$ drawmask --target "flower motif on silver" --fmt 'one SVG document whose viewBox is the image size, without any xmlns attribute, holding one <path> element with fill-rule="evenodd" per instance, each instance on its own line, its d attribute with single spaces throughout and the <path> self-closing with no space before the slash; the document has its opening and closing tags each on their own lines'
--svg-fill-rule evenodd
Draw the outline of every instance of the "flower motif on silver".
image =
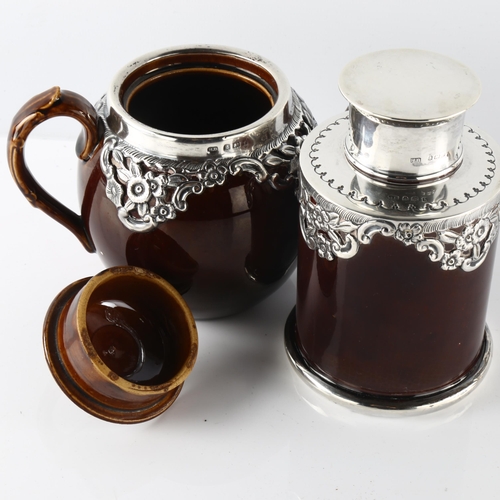
<svg viewBox="0 0 500 500">
<path fill-rule="evenodd" d="M 359 244 L 351 234 L 350 234 L 357 226 L 349 221 L 342 220 L 337 213 L 324 210 L 319 204 L 315 204 L 310 201 L 302 200 L 300 222 L 302 231 L 309 247 L 317 250 L 320 256 L 328 260 L 332 260 L 336 257 L 343 258 L 349 258 L 357 252 Z"/>
<path fill-rule="evenodd" d="M 394 235 L 397 240 L 402 241 L 406 246 L 414 244 L 423 239 L 423 227 L 419 224 L 400 223 Z"/>
<path fill-rule="evenodd" d="M 460 229 L 433 230 L 426 234 L 423 224 L 406 222 L 396 223 L 386 219 L 376 219 L 368 218 L 355 223 L 342 213 L 324 209 L 320 204 L 316 203 L 306 188 L 302 185 L 299 191 L 300 211 L 300 226 L 305 242 L 311 250 L 316 250 L 321 258 L 332 260 L 336 258 L 347 259 L 356 255 L 361 245 L 368 245 L 376 234 L 386 237 L 391 237 L 407 246 L 412 246 L 419 252 L 426 252 L 431 262 L 439 262 L 443 270 L 448 271 L 459 269 L 468 272 L 478 268 L 484 261 L 497 235 L 499 226 L 499 205 L 495 206 L 486 214 L 481 217 L 461 226 Z"/>
<path fill-rule="evenodd" d="M 175 218 L 174 217 L 175 210 L 172 204 L 169 203 L 165 204 L 159 204 L 155 206 L 151 209 L 151 213 L 153 217 L 153 220 L 157 223 L 162 223 L 169 219 Z"/>
<path fill-rule="evenodd" d="M 149 170 L 144 177 L 147 182 L 149 186 L 150 191 L 155 198 L 162 197 L 164 195 L 163 188 L 166 183 L 165 175 L 161 174 L 156 176 Z"/>
<path fill-rule="evenodd" d="M 445 253 L 441 261 L 441 268 L 445 270 L 453 270 L 461 267 L 464 261 L 464 258 L 461 251 L 458 249 L 450 253 Z"/>
<path fill-rule="evenodd" d="M 216 185 L 221 185 L 225 182 L 227 174 L 227 168 L 222 165 L 210 162 L 205 166 L 201 174 L 201 177 L 205 186 L 209 188 L 213 187 Z"/>
<path fill-rule="evenodd" d="M 316 204 L 313 209 L 310 213 L 309 219 L 311 224 L 318 229 L 324 229 L 330 225 L 334 225 L 338 222 L 339 216 L 334 212 L 328 212 L 322 209 L 321 206 Z"/>
<path fill-rule="evenodd" d="M 490 231 L 491 224 L 488 219 L 481 219 L 476 225 L 471 239 L 473 244 L 475 245 L 479 244 L 486 239 L 489 229 Z"/>
<path fill-rule="evenodd" d="M 146 180 L 139 177 L 133 177 L 128 181 L 127 186 L 127 194 L 131 202 L 138 204 L 146 203 L 149 199 L 151 194 L 149 186 Z"/>
<path fill-rule="evenodd" d="M 471 226 L 467 226 L 462 232 L 462 234 L 456 238 L 455 242 L 456 248 L 463 252 L 469 252 L 473 247 L 475 243 L 474 238 L 475 228 Z"/>
<path fill-rule="evenodd" d="M 253 150 L 251 154 L 245 154 L 234 156 L 224 155 L 201 159 L 174 159 L 142 151 L 116 135 L 109 127 L 106 96 L 96 106 L 105 129 L 104 135 L 105 139 L 101 154 L 101 169 L 106 178 L 106 194 L 116 207 L 119 219 L 130 230 L 140 232 L 152 230 L 160 223 L 176 217 L 177 213 L 188 210 L 187 198 L 195 194 L 201 195 L 204 190 L 224 185 L 228 177 L 244 174 L 254 178 L 259 183 L 268 183 L 275 191 L 295 189 L 297 178 L 296 160 L 304 137 L 310 132 L 316 123 L 307 107 L 296 93 L 292 91 L 294 103 L 293 115 L 278 135 L 269 138 L 268 142 L 258 140 L 260 147 Z"/>
<path fill-rule="evenodd" d="M 116 169 L 118 179 L 124 184 L 127 200 L 123 208 L 128 213 L 136 211 L 140 217 L 146 217 L 149 222 L 151 213 L 153 213 L 149 203 L 154 199 L 157 206 L 163 195 L 163 186 L 166 182 L 163 174 L 156 175 L 150 171 L 143 175 L 142 170 L 138 163 L 129 158 L 125 158 L 121 152 L 115 149 L 112 155 L 112 163 Z M 108 197 L 110 197 L 116 206 L 120 206 L 123 193 L 121 185 L 112 177 L 108 179 L 106 188 Z M 159 221 L 158 214 L 154 213 L 154 220 Z"/>
</svg>

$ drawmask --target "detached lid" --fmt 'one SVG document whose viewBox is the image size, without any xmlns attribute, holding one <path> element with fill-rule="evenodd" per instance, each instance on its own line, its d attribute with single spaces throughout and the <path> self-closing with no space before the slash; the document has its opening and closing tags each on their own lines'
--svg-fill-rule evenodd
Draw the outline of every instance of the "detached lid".
<svg viewBox="0 0 500 500">
<path fill-rule="evenodd" d="M 402 183 L 420 183 L 444 177 L 460 166 L 463 154 L 461 139 L 465 112 L 479 99 L 481 88 L 479 80 L 469 68 L 451 58 L 430 52 L 411 49 L 377 51 L 358 58 L 345 67 L 339 78 L 339 88 L 350 104 L 350 132 L 346 141 L 346 150 L 349 161 L 356 167 L 368 175 L 391 182 Z"/>
<path fill-rule="evenodd" d="M 54 299 L 47 313 L 44 326 L 44 345 L 47 362 L 56 381 L 68 397 L 81 408 L 98 418 L 117 423 L 138 423 L 154 418 L 170 407 L 177 397 L 196 360 L 198 348 L 197 329 L 190 310 L 178 292 L 162 278 L 141 268 L 125 266 L 110 268 L 91 278 L 85 278 L 69 285 Z"/>
</svg>

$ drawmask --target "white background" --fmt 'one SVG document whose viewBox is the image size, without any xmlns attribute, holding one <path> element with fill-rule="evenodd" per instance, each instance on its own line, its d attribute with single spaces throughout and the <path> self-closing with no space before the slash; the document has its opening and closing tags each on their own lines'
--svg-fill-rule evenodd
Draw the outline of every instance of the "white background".
<svg viewBox="0 0 500 500">
<path fill-rule="evenodd" d="M 419 418 L 377 418 L 358 415 L 328 402 L 304 385 L 291 370 L 283 349 L 283 325 L 296 297 L 293 278 L 276 294 L 254 309 L 224 320 L 199 323 L 200 357 L 175 406 L 155 421 L 135 426 L 117 426 L 93 419 L 68 401 L 53 381 L 43 358 L 41 331 L 45 312 L 53 297 L 71 281 L 97 273 L 102 267 L 96 256 L 87 254 L 69 232 L 27 204 L 12 182 L 4 158 L 0 172 L 2 210 L 0 303 L 2 313 L 0 378 L 0 498 L 111 499 L 164 498 L 292 499 L 497 498 L 500 490 L 500 350 L 496 347 L 492 367 L 480 388 L 462 403 L 442 412 Z M 74 2 L 25 0 L 4 6 L 0 18 L 0 46 L 2 58 L 0 133 L 3 141 L 14 113 L 30 97 L 54 85 L 78 92 L 94 103 L 105 92 L 116 71 L 134 57 L 163 47 L 197 43 L 227 44 L 259 53 L 279 65 L 320 122 L 342 111 L 346 104 L 337 89 L 337 74 L 350 59 L 370 51 L 398 47 L 424 48 L 451 56 L 470 66 L 483 82 L 483 97 L 468 114 L 466 122 L 479 125 L 499 141 L 500 81 L 500 8 L 495 2 L 422 1 L 251 1 L 96 1 Z M 62 200 L 77 210 L 73 144 L 79 127 L 61 118 L 41 128 L 28 142 L 28 159 L 37 176 Z M 500 272 L 496 271 L 488 318 L 496 346 L 500 345 Z"/>
</svg>

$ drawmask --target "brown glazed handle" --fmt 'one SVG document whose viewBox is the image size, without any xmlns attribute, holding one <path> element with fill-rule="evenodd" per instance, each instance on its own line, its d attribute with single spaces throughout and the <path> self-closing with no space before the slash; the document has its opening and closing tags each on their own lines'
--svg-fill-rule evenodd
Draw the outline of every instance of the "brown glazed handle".
<svg viewBox="0 0 500 500">
<path fill-rule="evenodd" d="M 18 186 L 28 201 L 35 207 L 40 209 L 75 234 L 84 247 L 90 252 L 96 251 L 94 245 L 86 230 L 81 216 L 76 214 L 53 197 L 40 186 L 27 167 L 24 156 L 24 148 L 26 140 L 33 129 L 43 122 L 53 117 L 62 116 L 74 118 L 82 124 L 84 131 L 84 144 L 77 144 L 77 154 L 80 159 L 85 160 L 89 159 L 100 140 L 98 116 L 93 106 L 84 98 L 73 92 L 54 87 L 34 97 L 23 106 L 14 118 L 10 130 L 8 146 L 8 159 L 11 173 Z"/>
</svg>

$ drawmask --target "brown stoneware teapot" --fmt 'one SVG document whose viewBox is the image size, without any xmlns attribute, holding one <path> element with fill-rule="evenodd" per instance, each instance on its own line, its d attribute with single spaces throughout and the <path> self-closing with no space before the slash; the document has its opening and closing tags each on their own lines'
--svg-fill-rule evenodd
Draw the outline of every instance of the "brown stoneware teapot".
<svg viewBox="0 0 500 500">
<path fill-rule="evenodd" d="M 294 267 L 297 247 L 298 203 L 295 196 L 297 156 L 304 137 L 315 124 L 307 108 L 275 65 L 254 54 L 224 47 L 192 46 L 151 53 L 130 63 L 116 75 L 107 93 L 94 107 L 80 95 L 56 87 L 34 97 L 21 108 L 12 123 L 9 145 L 9 162 L 13 177 L 28 200 L 74 233 L 89 252 L 97 251 L 106 266 L 133 265 L 151 270 L 173 284 L 199 319 L 229 315 L 252 305 L 278 289 Z M 77 215 L 47 193 L 32 176 L 24 160 L 24 144 L 33 128 L 56 115 L 76 118 L 85 128 L 76 145 L 79 162 L 78 182 L 82 215 Z"/>
</svg>

